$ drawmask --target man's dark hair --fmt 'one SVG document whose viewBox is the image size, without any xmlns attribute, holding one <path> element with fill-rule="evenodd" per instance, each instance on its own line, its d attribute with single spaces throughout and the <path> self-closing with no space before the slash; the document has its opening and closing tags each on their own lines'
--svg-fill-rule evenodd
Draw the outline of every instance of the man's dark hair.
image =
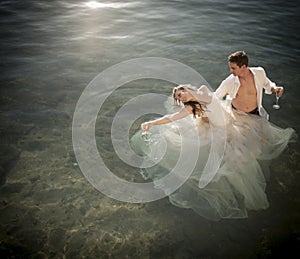
<svg viewBox="0 0 300 259">
<path fill-rule="evenodd" d="M 248 65 L 248 57 L 246 53 L 244 52 L 246 51 L 236 51 L 236 52 L 230 55 L 229 54 L 228 61 L 228 62 L 233 63 L 235 63 L 240 67 L 244 65 L 247 67 Z"/>
</svg>

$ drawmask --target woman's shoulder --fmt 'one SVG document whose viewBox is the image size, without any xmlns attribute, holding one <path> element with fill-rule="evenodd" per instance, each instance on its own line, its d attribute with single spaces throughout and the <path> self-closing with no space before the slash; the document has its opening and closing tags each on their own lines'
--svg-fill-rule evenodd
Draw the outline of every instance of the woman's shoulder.
<svg viewBox="0 0 300 259">
<path fill-rule="evenodd" d="M 200 95 L 203 94 L 209 96 L 211 96 L 212 92 L 213 93 L 208 86 L 205 85 L 201 85 L 198 90 L 198 92 Z"/>
<path fill-rule="evenodd" d="M 197 101 L 201 103 L 201 104 L 205 104 L 205 105 L 211 102 L 213 92 L 207 87 L 209 86 L 203 85 L 202 86 L 201 85 L 197 91 Z"/>
<path fill-rule="evenodd" d="M 201 85 L 198 90 L 199 91 L 210 91 L 210 89 L 205 85 Z"/>
</svg>

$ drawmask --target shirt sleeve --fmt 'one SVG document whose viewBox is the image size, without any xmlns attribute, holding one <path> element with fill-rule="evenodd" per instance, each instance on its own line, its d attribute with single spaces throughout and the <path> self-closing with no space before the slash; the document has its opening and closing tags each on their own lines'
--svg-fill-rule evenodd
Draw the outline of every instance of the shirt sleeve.
<svg viewBox="0 0 300 259">
<path fill-rule="evenodd" d="M 265 90 L 265 93 L 268 94 L 272 94 L 272 87 L 276 87 L 276 84 L 269 79 L 266 74 L 264 69 L 260 67 L 262 79 L 262 85 Z"/>
<path fill-rule="evenodd" d="M 230 85 L 228 81 L 229 81 L 229 78 L 225 78 L 227 79 L 223 80 L 219 87 L 216 89 L 215 94 L 218 99 L 223 99 L 225 95 L 227 95 L 229 92 L 229 87 Z"/>
</svg>

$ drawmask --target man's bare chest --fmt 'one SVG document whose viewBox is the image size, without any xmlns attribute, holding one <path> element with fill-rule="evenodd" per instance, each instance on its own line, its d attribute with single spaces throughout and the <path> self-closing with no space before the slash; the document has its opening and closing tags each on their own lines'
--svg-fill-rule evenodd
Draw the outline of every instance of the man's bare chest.
<svg viewBox="0 0 300 259">
<path fill-rule="evenodd" d="M 242 81 L 244 80 L 240 81 L 240 86 L 237 93 L 237 96 L 256 96 L 257 93 L 254 80 Z"/>
</svg>

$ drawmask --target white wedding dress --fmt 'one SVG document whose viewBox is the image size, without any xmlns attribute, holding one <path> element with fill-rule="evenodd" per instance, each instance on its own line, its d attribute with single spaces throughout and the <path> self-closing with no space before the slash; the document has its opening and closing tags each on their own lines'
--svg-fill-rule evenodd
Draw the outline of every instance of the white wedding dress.
<svg viewBox="0 0 300 259">
<path fill-rule="evenodd" d="M 191 115 L 179 121 L 163 125 L 151 127 L 151 138 L 149 142 L 145 142 L 139 130 L 131 139 L 131 146 L 139 155 L 152 156 L 153 161 L 158 160 L 157 164 L 142 170 L 144 178 L 153 180 L 155 186 L 165 191 L 172 204 L 184 208 L 190 208 L 200 215 L 211 220 L 219 220 L 223 218 L 246 218 L 248 210 L 255 210 L 266 209 L 269 205 L 265 191 L 268 167 L 262 166 L 278 156 L 287 146 L 289 142 L 295 140 L 297 136 L 292 128 L 282 129 L 272 124 L 259 116 L 233 110 L 227 101 L 219 101 L 213 93 L 212 102 L 207 106 L 206 113 L 210 123 L 205 122 L 200 118 L 195 118 Z M 188 179 L 174 192 L 169 193 L 167 188 L 158 184 L 159 180 L 174 168 L 182 151 L 182 135 L 188 138 L 190 132 L 196 129 L 199 140 L 192 139 L 192 132 L 190 139 L 184 143 L 189 143 L 191 152 L 196 149 L 192 145 L 198 145 L 200 151 L 197 157 L 196 165 Z M 162 159 L 155 158 L 155 154 L 161 154 L 162 150 L 166 150 Z M 185 151 L 185 159 L 189 162 L 189 152 Z M 172 113 L 172 105 L 169 105 L 168 112 Z"/>
</svg>

